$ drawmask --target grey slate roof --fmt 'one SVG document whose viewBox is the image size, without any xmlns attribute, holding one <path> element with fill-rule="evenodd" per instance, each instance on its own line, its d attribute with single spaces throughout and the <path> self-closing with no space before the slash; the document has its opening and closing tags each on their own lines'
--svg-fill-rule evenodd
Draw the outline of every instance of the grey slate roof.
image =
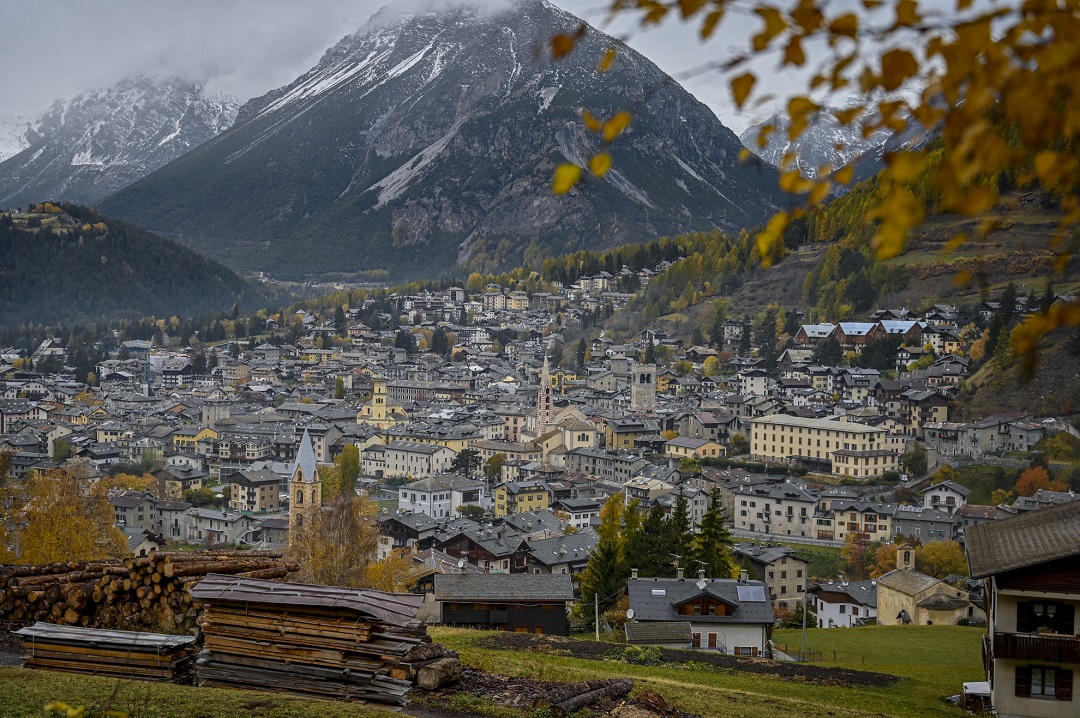
<svg viewBox="0 0 1080 718">
<path fill-rule="evenodd" d="M 908 595 L 915 595 L 936 585 L 941 582 L 939 579 L 911 569 L 899 569 L 887 573 L 878 579 L 879 586 L 885 586 Z"/>
<path fill-rule="evenodd" d="M 733 579 L 705 579 L 705 588 L 698 588 L 698 579 L 674 579 L 646 578 L 648 579 L 628 579 L 628 595 L 637 621 L 689 621 L 701 623 L 770 624 L 774 619 L 772 603 L 768 598 L 768 589 L 762 581 L 743 582 Z M 687 616 L 678 615 L 677 606 L 702 595 L 708 595 L 735 608 L 732 616 L 703 615 Z M 760 587 L 766 600 L 758 601 L 740 600 L 738 594 L 739 587 Z"/>
<path fill-rule="evenodd" d="M 1075 501 L 968 528 L 966 534 L 967 552 L 971 578 L 979 578 L 1072 556 L 1080 556 L 1080 501 Z"/>
<path fill-rule="evenodd" d="M 437 574 L 434 580 L 434 593 L 437 601 L 485 601 L 490 600 L 523 601 L 539 600 L 548 601 L 573 601 L 573 591 L 572 580 L 569 574 L 486 574 L 479 575 Z"/>
<path fill-rule="evenodd" d="M 624 627 L 628 643 L 648 645 L 678 643 L 690 644 L 692 640 L 692 629 L 689 621 L 655 621 L 641 622 L 633 621 L 625 624 Z"/>
</svg>

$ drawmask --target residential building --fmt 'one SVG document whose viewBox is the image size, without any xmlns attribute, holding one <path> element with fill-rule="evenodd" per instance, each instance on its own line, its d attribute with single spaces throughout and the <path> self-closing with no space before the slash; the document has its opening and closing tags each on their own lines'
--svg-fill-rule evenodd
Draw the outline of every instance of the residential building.
<svg viewBox="0 0 1080 718">
<path fill-rule="evenodd" d="M 1074 678 L 1080 667 L 1080 639 L 1077 635 L 1077 614 L 1080 603 L 1080 502 L 1072 502 L 969 528 L 967 536 L 967 549 L 971 578 L 984 579 L 987 587 L 988 631 L 984 641 L 984 653 L 994 713 L 1001 718 L 1064 718 L 1078 715 L 1074 695 Z"/>
<path fill-rule="evenodd" d="M 257 470 L 246 469 L 232 474 L 229 479 L 230 486 L 229 507 L 238 511 L 261 512 L 278 511 L 280 504 L 279 499 L 281 487 L 281 478 L 274 472 L 269 469 L 264 468 Z"/>
<path fill-rule="evenodd" d="M 531 511 L 537 511 L 550 508 L 552 501 L 552 492 L 544 481 L 512 481 L 501 483 L 494 488 L 494 515 L 499 517 Z"/>
<path fill-rule="evenodd" d="M 798 464 L 837 475 L 859 478 L 869 478 L 898 468 L 899 452 L 894 448 L 887 448 L 886 433 L 884 429 L 848 421 L 836 421 L 775 414 L 752 419 L 751 454 L 755 460 Z"/>
<path fill-rule="evenodd" d="M 769 590 L 770 597 L 776 607 L 783 609 L 792 608 L 803 600 L 808 578 L 806 561 L 797 557 L 794 549 L 786 546 L 768 545 L 741 542 L 733 545 L 732 550 L 737 561 L 751 578 L 765 583 Z"/>
<path fill-rule="evenodd" d="M 434 579 L 434 599 L 439 607 L 440 622 L 447 625 L 463 626 L 519 632 L 558 635 L 569 635 L 566 608 L 574 599 L 572 579 L 567 573 L 523 575 L 491 574 L 435 574 Z"/>
<path fill-rule="evenodd" d="M 398 489 L 398 507 L 400 511 L 422 514 L 436 519 L 461 517 L 460 508 L 467 505 L 488 508 L 487 483 L 480 481 L 471 480 L 457 474 L 443 474 L 434 476 L 404 485 Z"/>
<path fill-rule="evenodd" d="M 681 622 L 691 624 L 691 648 L 716 651 L 732 655 L 767 656 L 769 637 L 774 620 L 772 604 L 768 596 L 768 588 L 763 582 L 720 578 L 704 578 L 703 573 L 697 578 L 637 578 L 635 569 L 627 584 L 630 607 L 634 612 L 633 622 Z"/>
<path fill-rule="evenodd" d="M 876 624 L 877 608 L 877 580 L 851 581 L 844 580 L 813 585 L 808 590 L 807 604 L 813 616 L 808 616 L 808 625 L 820 628 L 845 628 Z"/>
</svg>

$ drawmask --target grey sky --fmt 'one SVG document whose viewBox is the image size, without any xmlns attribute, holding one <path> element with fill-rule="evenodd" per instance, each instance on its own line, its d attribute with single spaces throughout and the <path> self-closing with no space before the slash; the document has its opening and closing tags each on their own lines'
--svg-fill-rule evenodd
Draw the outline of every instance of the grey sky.
<svg viewBox="0 0 1080 718">
<path fill-rule="evenodd" d="M 224 91 L 245 100 L 286 84 L 316 63 L 327 47 L 356 30 L 382 5 L 403 6 L 402 0 L 54 0 L 3 0 L 0 4 L 0 27 L 6 28 L 0 54 L 0 115 L 37 115 L 57 99 L 110 85 L 124 77 L 142 72 L 164 74 L 175 72 L 192 79 L 206 81 L 210 90 Z M 737 17 L 725 24 L 725 35 L 712 41 L 702 54 L 695 34 L 676 21 L 643 32 L 627 21 L 605 30 L 627 38 L 628 42 L 686 85 L 688 89 L 716 111 L 724 123 L 737 131 L 768 114 L 775 104 L 744 115 L 735 114 L 726 82 L 711 72 L 687 80 L 686 73 L 706 60 L 727 56 L 727 49 L 744 47 L 755 21 Z M 556 4 L 603 28 L 607 0 L 553 0 Z M 794 84 L 793 77 L 761 63 L 761 73 L 782 93 Z M 450 5 L 452 0 L 405 0 L 437 8 Z M 508 0 L 481 0 L 482 4 L 506 7 Z"/>
</svg>

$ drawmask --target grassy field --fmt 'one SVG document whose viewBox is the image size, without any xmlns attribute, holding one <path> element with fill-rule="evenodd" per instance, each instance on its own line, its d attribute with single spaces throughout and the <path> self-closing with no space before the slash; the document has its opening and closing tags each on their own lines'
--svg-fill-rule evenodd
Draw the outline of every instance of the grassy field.
<svg viewBox="0 0 1080 718">
<path fill-rule="evenodd" d="M 112 710 L 131 718 L 390 718 L 402 715 L 394 711 L 355 704 L 293 698 L 258 692 L 171 685 L 137 681 L 125 681 L 17 668 L 0 667 L 0 716 L 7 718 L 41 718 L 46 715 L 65 715 L 61 712 L 44 713 L 46 704 L 58 701 L 73 707 L 87 707 L 85 718 L 90 718 L 97 712 Z"/>
<path fill-rule="evenodd" d="M 708 716 L 738 716 L 746 718 L 779 718 L 797 714 L 802 718 L 855 718 L 865 716 L 895 716 L 903 718 L 958 717 L 965 714 L 944 699 L 960 691 L 962 680 L 982 680 L 979 644 L 983 632 L 976 628 L 940 627 L 871 627 L 863 629 L 835 629 L 812 632 L 815 651 L 838 650 L 838 666 L 895 674 L 903 680 L 886 688 L 858 688 L 812 684 L 727 670 L 695 666 L 636 666 L 623 663 L 571 658 L 564 655 L 501 651 L 475 645 L 482 632 L 442 628 L 432 630 L 436 639 L 458 650 L 466 664 L 494 672 L 544 680 L 565 681 L 626 676 L 637 680 L 637 688 L 650 687 L 681 708 Z M 782 631 L 780 642 L 796 640 L 799 632 Z"/>
</svg>

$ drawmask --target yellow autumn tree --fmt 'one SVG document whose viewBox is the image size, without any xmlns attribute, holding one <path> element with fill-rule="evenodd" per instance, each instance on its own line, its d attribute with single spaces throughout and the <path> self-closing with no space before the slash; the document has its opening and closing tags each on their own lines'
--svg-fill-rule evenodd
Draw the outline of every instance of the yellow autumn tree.
<svg viewBox="0 0 1080 718">
<path fill-rule="evenodd" d="M 41 473 L 31 473 L 19 498 L 13 493 L 5 503 L 5 523 L 16 528 L 7 538 L 14 546 L 14 561 L 23 564 L 34 564 L 121 557 L 128 552 L 128 544 L 123 534 L 114 524 L 113 511 L 102 486 L 88 486 L 69 471 L 57 469 Z"/>
<path fill-rule="evenodd" d="M 405 592 L 412 582 L 411 560 L 397 552 L 380 561 L 378 557 L 379 539 L 378 506 L 366 496 L 339 495 L 317 513 L 311 521 L 298 528 L 296 536 L 290 536 L 288 553 L 290 558 L 300 563 L 299 581 L 327 585 L 374 589 L 395 592 Z"/>
<path fill-rule="evenodd" d="M 788 140 L 795 143 L 819 114 L 831 113 L 841 124 L 860 128 L 865 138 L 879 131 L 898 133 L 919 125 L 940 131 L 933 154 L 905 147 L 885 154 L 874 207 L 863 218 L 874 226 L 873 244 L 880 259 L 895 257 L 904 250 L 908 233 L 925 219 L 926 205 L 915 191 L 920 182 L 934 189 L 938 210 L 978 218 L 972 231 L 956 233 L 944 246 L 949 253 L 998 229 L 1003 176 L 1022 188 L 1037 188 L 1058 198 L 1062 215 L 1048 247 L 1056 254 L 1055 271 L 1065 273 L 1074 247 L 1069 235 L 1080 223 L 1080 41 L 1080 0 L 1029 0 L 1006 4 L 957 0 L 948 7 L 936 0 L 862 0 L 861 5 L 814 0 L 749 0 L 608 0 L 611 16 L 636 16 L 645 27 L 677 17 L 705 41 L 731 17 L 750 15 L 760 24 L 743 48 L 717 43 L 701 47 L 699 67 L 720 70 L 738 108 L 769 97 L 774 88 L 760 86 L 751 64 L 759 57 L 776 57 L 781 68 L 813 67 L 806 92 L 790 98 L 786 106 Z M 757 251 L 767 267 L 788 225 L 854 179 L 855 161 L 841 167 L 820 166 L 808 177 L 798 167 L 795 152 L 783 157 L 779 182 L 781 190 L 804 197 L 803 202 L 772 217 L 756 238 Z M 1025 369 L 1033 370 L 1037 343 L 1054 328 L 1080 324 L 1080 301 L 1061 302 L 1028 317 L 1010 340 Z M 604 118 L 582 110 L 582 124 L 606 144 L 614 143 L 634 119 L 631 111 L 623 108 Z M 590 29 L 583 23 L 576 31 L 550 37 L 550 55 L 557 60 L 569 54 Z M 565 163 L 554 169 L 553 192 L 568 193 L 585 175 L 580 166 Z M 611 155 L 604 147 L 586 163 L 591 174 L 601 178 L 611 167 Z M 600 73 L 612 68 L 617 50 L 609 46 L 596 61 Z M 776 127 L 761 127 L 757 144 L 764 149 Z M 968 283 L 974 276 L 961 272 L 957 282 Z M 724 56 L 711 56 L 715 47 L 723 47 Z"/>
</svg>

